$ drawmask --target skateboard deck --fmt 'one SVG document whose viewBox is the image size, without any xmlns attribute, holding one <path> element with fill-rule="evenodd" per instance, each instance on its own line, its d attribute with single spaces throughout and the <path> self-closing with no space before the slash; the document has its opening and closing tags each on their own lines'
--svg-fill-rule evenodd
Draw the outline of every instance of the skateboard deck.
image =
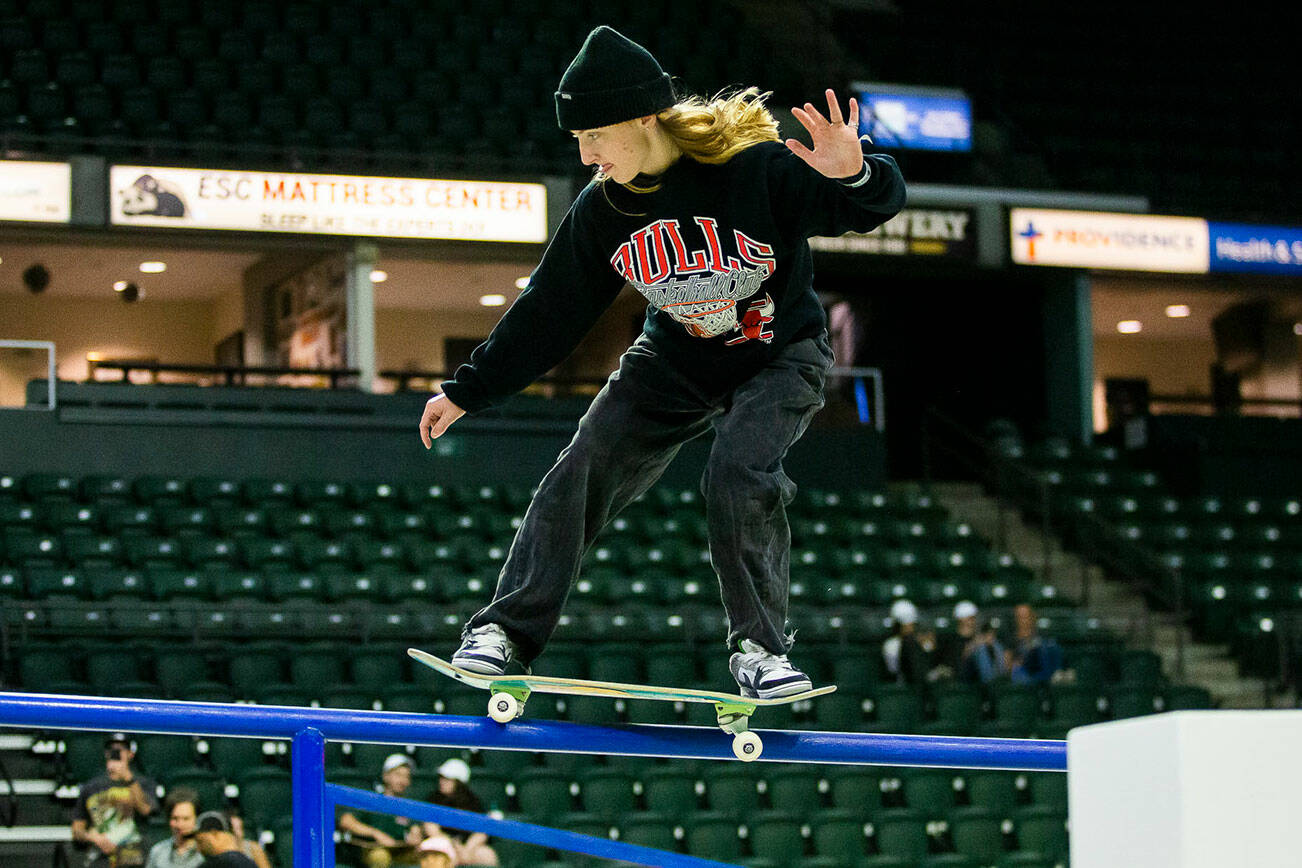
<svg viewBox="0 0 1302 868">
<path fill-rule="evenodd" d="M 719 727 L 734 736 L 733 751 L 739 758 L 748 761 L 759 757 L 763 745 L 757 734 L 749 731 L 748 721 L 758 707 L 784 705 L 832 693 L 837 689 L 834 685 L 820 687 L 789 696 L 767 699 L 709 690 L 678 688 L 522 674 L 492 676 L 471 672 L 419 649 L 409 648 L 408 653 L 413 659 L 453 679 L 473 687 L 490 691 L 489 716 L 502 724 L 521 715 L 528 697 L 532 692 L 579 696 L 604 696 L 616 698 L 705 703 L 715 704 Z"/>
</svg>

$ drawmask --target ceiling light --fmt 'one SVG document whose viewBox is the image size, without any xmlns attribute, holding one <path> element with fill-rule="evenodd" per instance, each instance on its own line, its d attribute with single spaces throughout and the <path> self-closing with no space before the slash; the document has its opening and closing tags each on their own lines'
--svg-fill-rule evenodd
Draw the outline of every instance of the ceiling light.
<svg viewBox="0 0 1302 868">
<path fill-rule="evenodd" d="M 481 305 L 491 307 L 506 305 L 506 296 L 499 294 L 489 294 L 480 297 L 479 301 Z"/>
<path fill-rule="evenodd" d="M 122 280 L 114 282 L 113 287 L 114 291 L 120 293 L 125 291 L 129 285 L 128 281 Z"/>
<path fill-rule="evenodd" d="M 530 278 L 529 276 L 525 276 L 516 279 L 515 284 L 516 288 L 522 290 L 526 289 L 529 284 Z"/>
<path fill-rule="evenodd" d="M 139 269 L 142 273 L 155 274 L 165 272 L 167 265 L 161 261 L 145 261 L 140 264 Z"/>
<path fill-rule="evenodd" d="M 1166 306 L 1165 310 L 1166 316 L 1170 318 L 1182 318 L 1190 316 L 1191 310 L 1188 305 L 1180 304 Z"/>
<path fill-rule="evenodd" d="M 1117 331 L 1124 334 L 1131 334 L 1140 332 L 1142 329 L 1142 323 L 1137 320 L 1125 320 L 1117 323 Z"/>
<path fill-rule="evenodd" d="M 385 271 L 376 269 L 371 272 L 370 276 L 372 283 L 381 283 L 387 280 L 388 275 Z"/>
</svg>

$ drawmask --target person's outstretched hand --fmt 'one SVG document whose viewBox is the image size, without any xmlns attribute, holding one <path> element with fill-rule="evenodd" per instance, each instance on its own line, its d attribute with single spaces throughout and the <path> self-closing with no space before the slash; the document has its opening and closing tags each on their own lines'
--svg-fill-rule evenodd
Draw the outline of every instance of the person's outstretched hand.
<svg viewBox="0 0 1302 868">
<path fill-rule="evenodd" d="M 431 449 L 432 441 L 442 435 L 452 423 L 464 415 L 464 411 L 444 395 L 440 394 L 429 399 L 425 406 L 420 423 L 420 437 L 426 449 Z"/>
<path fill-rule="evenodd" d="M 830 87 L 825 93 L 828 105 L 828 117 L 824 116 L 812 103 L 806 103 L 803 108 L 793 107 L 792 114 L 810 134 L 813 146 L 812 150 L 794 138 L 787 139 L 785 143 L 790 150 L 814 169 L 829 178 L 848 178 L 859 173 L 864 161 L 859 142 L 859 105 L 854 97 L 849 98 L 849 120 L 843 118 L 838 99 Z"/>
</svg>

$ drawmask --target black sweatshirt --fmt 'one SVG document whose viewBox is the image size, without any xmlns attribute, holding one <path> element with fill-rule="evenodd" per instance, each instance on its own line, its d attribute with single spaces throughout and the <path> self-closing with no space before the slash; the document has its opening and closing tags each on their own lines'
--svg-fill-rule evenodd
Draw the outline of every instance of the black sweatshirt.
<svg viewBox="0 0 1302 868">
<path fill-rule="evenodd" d="M 905 203 L 905 184 L 895 161 L 887 155 L 869 154 L 859 175 L 839 180 L 824 177 L 776 141 L 749 147 L 721 165 L 706 165 L 684 156 L 657 178 L 638 177 L 633 185 L 649 192 L 634 192 L 611 181 L 589 184 L 576 199 L 523 291 L 486 340 L 442 387 L 448 398 L 468 413 L 477 413 L 517 393 L 566 358 L 628 282 L 649 299 L 644 332 L 656 350 L 707 395 L 722 396 L 753 376 L 792 342 L 823 333 L 826 318 L 812 286 L 813 268 L 807 237 L 869 231 L 893 217 Z"/>
</svg>

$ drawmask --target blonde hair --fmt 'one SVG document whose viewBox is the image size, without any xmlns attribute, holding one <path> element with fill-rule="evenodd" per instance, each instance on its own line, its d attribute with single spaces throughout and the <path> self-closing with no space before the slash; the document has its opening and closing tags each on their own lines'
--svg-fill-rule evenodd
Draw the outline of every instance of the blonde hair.
<svg viewBox="0 0 1302 868">
<path fill-rule="evenodd" d="M 721 91 L 708 100 L 699 96 L 687 96 L 674 105 L 656 114 L 658 125 L 683 154 L 700 163 L 711 164 L 725 163 L 742 150 L 763 142 L 780 141 L 777 122 L 764 104 L 771 92 L 761 93 L 755 86 L 736 92 Z M 617 211 L 628 216 L 645 216 L 645 212 L 627 212 L 612 200 L 606 188 L 609 178 L 599 171 L 593 176 L 607 202 Z M 618 185 L 634 193 L 647 193 L 659 188 L 659 184 L 649 188 L 625 183 Z"/>
<path fill-rule="evenodd" d="M 709 100 L 696 96 L 690 96 L 656 115 L 660 126 L 686 156 L 704 164 L 723 164 L 742 150 L 762 142 L 779 141 L 778 124 L 764 103 L 771 94 L 752 87 L 732 94 L 722 91 Z"/>
</svg>

